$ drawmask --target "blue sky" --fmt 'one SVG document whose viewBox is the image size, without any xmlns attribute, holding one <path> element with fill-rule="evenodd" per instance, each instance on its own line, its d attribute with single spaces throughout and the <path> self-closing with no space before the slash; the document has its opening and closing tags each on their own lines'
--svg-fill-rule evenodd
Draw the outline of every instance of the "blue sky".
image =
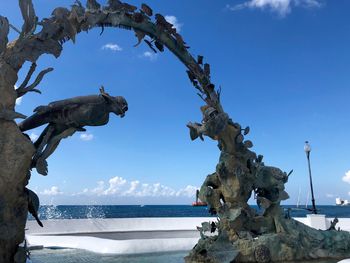
<svg viewBox="0 0 350 263">
<path fill-rule="evenodd" d="M 252 129 L 249 138 L 254 144 L 253 150 L 264 155 L 265 164 L 276 166 L 286 171 L 295 170 L 286 186 L 291 198 L 285 203 L 295 203 L 301 188 L 300 202 L 305 204 L 309 187 L 306 158 L 303 149 L 304 140 L 310 140 L 312 147 L 311 156 L 316 203 L 333 205 L 335 197 L 350 198 L 350 139 L 349 135 L 350 61 L 350 2 L 346 0 L 330 1 L 305 0 L 179 1 L 153 1 L 146 1 L 156 13 L 161 13 L 176 22 L 193 55 L 201 54 L 211 65 L 213 83 L 222 86 L 222 103 L 227 113 L 243 126 L 249 125 Z M 133 32 L 107 28 L 101 37 L 99 28 L 79 35 L 75 45 L 70 42 L 65 44 L 63 52 L 59 60 L 49 56 L 42 56 L 38 62 L 38 68 L 54 67 L 54 71 L 47 75 L 41 85 L 42 95 L 30 94 L 26 95 L 16 110 L 29 116 L 35 107 L 53 101 L 80 95 L 97 94 L 99 86 L 103 84 L 110 94 L 123 96 L 129 101 L 129 110 L 123 119 L 112 117 L 108 125 L 103 127 L 88 127 L 86 134 L 78 134 L 61 142 L 60 147 L 49 160 L 49 176 L 43 177 L 34 172 L 29 186 L 39 194 L 44 204 L 183 204 L 192 202 L 194 189 L 200 186 L 206 176 L 214 171 L 219 157 L 216 142 L 209 140 L 191 142 L 186 122 L 201 120 L 199 108 L 202 103 L 187 78 L 184 66 L 168 51 L 154 56 L 144 44 L 134 49 L 136 41 Z M 22 23 L 17 1 L 2 0 L 0 14 L 8 17 L 12 24 L 20 28 Z M 33 0 L 39 18 L 47 17 L 56 6 L 68 6 L 74 1 L 44 0 Z M 20 74 L 19 84 L 28 69 L 27 64 Z M 40 133 L 40 128 L 28 133 L 34 137 Z M 136 5 L 141 6 L 141 1 L 130 1 Z M 12 39 L 17 34 L 11 32 Z"/>
</svg>

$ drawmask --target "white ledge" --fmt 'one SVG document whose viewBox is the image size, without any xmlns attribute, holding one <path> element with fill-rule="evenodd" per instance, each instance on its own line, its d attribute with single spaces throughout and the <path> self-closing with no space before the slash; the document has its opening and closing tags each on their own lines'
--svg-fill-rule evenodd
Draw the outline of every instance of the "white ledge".
<svg viewBox="0 0 350 263">
<path fill-rule="evenodd" d="M 72 248 L 83 249 L 98 253 L 130 254 L 173 251 L 183 251 L 190 250 L 197 243 L 200 236 L 199 231 L 195 228 L 203 222 L 216 221 L 216 217 L 183 217 L 173 218 L 129 218 L 107 219 L 75 219 L 47 220 L 43 221 L 44 228 L 39 227 L 35 221 L 28 221 L 26 227 L 26 237 L 30 246 L 42 246 L 48 248 Z M 295 218 L 298 221 L 318 229 L 325 229 L 330 226 L 330 222 L 334 218 L 326 218 L 323 216 Z M 350 232 L 350 218 L 339 218 L 339 223 L 335 226 Z M 313 224 L 313 219 L 316 219 L 317 225 Z"/>
</svg>

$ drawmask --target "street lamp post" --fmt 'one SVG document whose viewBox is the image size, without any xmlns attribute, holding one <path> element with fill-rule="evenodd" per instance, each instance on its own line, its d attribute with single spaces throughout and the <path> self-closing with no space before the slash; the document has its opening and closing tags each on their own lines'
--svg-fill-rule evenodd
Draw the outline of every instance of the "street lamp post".
<svg viewBox="0 0 350 263">
<path fill-rule="evenodd" d="M 311 210 L 313 214 L 317 214 L 317 210 L 316 208 L 314 196 L 313 189 L 312 177 L 311 172 L 310 157 L 311 147 L 308 141 L 305 142 L 304 150 L 306 154 L 308 163 L 308 167 L 309 173 L 310 184 L 312 200 L 312 210 Z"/>
</svg>

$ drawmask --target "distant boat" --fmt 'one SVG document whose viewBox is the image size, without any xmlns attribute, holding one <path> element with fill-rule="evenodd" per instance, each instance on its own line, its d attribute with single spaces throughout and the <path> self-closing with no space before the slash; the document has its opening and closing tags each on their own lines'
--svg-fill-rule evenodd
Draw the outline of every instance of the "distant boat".
<svg viewBox="0 0 350 263">
<path fill-rule="evenodd" d="M 193 202 L 192 205 L 193 206 L 207 206 L 207 203 L 205 202 L 199 201 L 195 201 L 197 202 Z"/>
<path fill-rule="evenodd" d="M 350 202 L 348 200 L 344 200 L 340 198 L 336 198 L 336 205 L 339 206 L 345 206 L 350 205 Z"/>
<path fill-rule="evenodd" d="M 207 206 L 207 203 L 199 200 L 199 190 L 197 190 L 196 193 L 196 201 L 192 203 L 192 206 Z"/>
</svg>

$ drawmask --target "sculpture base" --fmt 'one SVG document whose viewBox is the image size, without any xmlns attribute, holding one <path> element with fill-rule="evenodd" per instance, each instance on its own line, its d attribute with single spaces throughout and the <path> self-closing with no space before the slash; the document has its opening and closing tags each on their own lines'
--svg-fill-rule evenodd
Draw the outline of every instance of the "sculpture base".
<svg viewBox="0 0 350 263">
<path fill-rule="evenodd" d="M 185 259 L 186 263 L 210 262 L 211 263 L 218 262 L 222 263 L 239 262 L 287 262 L 303 260 L 313 260 L 318 259 L 318 261 L 324 259 L 342 259 L 350 257 L 350 233 L 343 231 L 329 231 L 317 230 L 307 226 L 292 219 L 285 219 L 285 231 L 278 233 L 269 233 L 254 237 L 248 232 L 241 231 L 238 238 L 233 240 L 228 231 L 220 231 L 218 236 L 202 238 Z"/>
</svg>

